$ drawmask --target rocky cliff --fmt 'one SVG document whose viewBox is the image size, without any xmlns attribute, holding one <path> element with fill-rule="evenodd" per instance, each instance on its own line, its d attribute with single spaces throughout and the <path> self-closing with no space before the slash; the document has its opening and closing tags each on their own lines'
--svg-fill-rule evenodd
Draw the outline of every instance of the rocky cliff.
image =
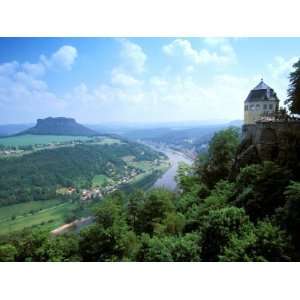
<svg viewBox="0 0 300 300">
<path fill-rule="evenodd" d="M 297 172 L 300 170 L 300 121 L 275 121 L 273 122 L 257 122 L 256 124 L 243 126 L 243 138 L 237 152 L 233 169 L 233 174 L 236 174 L 240 168 L 250 164 L 257 163 L 267 160 L 275 162 L 281 166 L 285 166 Z"/>
</svg>

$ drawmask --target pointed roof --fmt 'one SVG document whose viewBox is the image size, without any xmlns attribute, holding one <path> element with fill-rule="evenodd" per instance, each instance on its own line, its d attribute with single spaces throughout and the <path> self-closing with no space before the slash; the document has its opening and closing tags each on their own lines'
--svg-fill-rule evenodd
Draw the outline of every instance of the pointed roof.
<svg viewBox="0 0 300 300">
<path fill-rule="evenodd" d="M 245 101 L 246 102 L 265 101 L 273 100 L 279 101 L 276 94 L 273 89 L 266 84 L 264 83 L 263 79 L 261 79 L 260 83 L 255 87 L 251 90 L 248 96 Z"/>
<path fill-rule="evenodd" d="M 263 79 L 261 79 L 260 83 L 252 90 L 272 90 L 268 85 L 264 83 Z"/>
</svg>

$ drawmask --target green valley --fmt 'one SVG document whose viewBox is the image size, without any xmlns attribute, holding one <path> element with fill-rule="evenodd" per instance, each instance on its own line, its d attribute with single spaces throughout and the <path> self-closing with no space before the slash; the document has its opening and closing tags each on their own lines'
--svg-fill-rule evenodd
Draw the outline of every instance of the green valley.
<svg viewBox="0 0 300 300">
<path fill-rule="evenodd" d="M 91 137 L 83 136 L 39 135 L 27 134 L 8 137 L 0 139 L 0 235 L 38 226 L 51 230 L 78 217 L 91 214 L 91 202 L 97 202 L 105 195 L 120 189 L 128 190 L 131 185 L 143 187 L 149 186 L 168 166 L 167 157 L 163 154 L 155 151 L 144 145 L 124 140 L 114 136 L 99 136 Z"/>
</svg>

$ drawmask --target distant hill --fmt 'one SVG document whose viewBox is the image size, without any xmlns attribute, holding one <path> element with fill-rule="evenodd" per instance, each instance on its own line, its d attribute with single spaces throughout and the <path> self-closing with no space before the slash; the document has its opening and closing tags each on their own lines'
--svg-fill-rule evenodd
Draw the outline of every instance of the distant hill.
<svg viewBox="0 0 300 300">
<path fill-rule="evenodd" d="M 227 125 L 231 126 L 242 127 L 243 123 L 243 121 L 241 120 L 234 120 L 228 123 L 230 124 Z"/>
<path fill-rule="evenodd" d="M 76 120 L 72 118 L 58 117 L 55 118 L 49 117 L 44 119 L 38 119 L 37 124 L 33 127 L 19 133 L 19 135 L 27 134 L 42 135 L 59 135 L 80 136 L 94 136 L 99 135 L 97 132 L 82 125 L 76 122 Z"/>
<path fill-rule="evenodd" d="M 16 134 L 29 128 L 33 126 L 35 124 L 3 124 L 5 125 L 0 125 L 0 136 L 7 136 L 11 135 Z"/>
<path fill-rule="evenodd" d="M 201 125 L 194 127 L 186 128 L 186 125 L 174 127 L 154 128 L 150 128 L 138 129 L 125 132 L 121 135 L 131 140 L 141 140 L 145 141 L 165 144 L 178 149 L 192 150 L 198 152 L 203 150 L 203 147 L 207 145 L 215 133 L 220 130 L 224 129 L 228 127 L 233 126 L 241 127 L 243 121 L 235 120 L 228 123 L 209 125 Z"/>
</svg>

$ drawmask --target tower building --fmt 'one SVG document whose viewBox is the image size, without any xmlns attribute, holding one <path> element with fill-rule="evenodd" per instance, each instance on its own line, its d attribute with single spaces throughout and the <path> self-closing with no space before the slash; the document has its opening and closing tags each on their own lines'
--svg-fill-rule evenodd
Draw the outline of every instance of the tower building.
<svg viewBox="0 0 300 300">
<path fill-rule="evenodd" d="M 271 117 L 274 112 L 278 109 L 279 104 L 279 100 L 276 94 L 273 89 L 264 83 L 262 78 L 261 81 L 255 88 L 253 88 L 250 92 L 244 103 L 244 124 L 246 125 L 251 124 L 255 124 L 256 122 L 264 117 L 266 118 Z"/>
</svg>

